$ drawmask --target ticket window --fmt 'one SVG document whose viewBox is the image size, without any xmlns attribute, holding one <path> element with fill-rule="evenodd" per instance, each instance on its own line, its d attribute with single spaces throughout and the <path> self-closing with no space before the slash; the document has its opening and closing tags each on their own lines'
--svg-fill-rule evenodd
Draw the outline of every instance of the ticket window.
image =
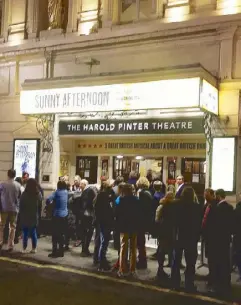
<svg viewBox="0 0 241 305">
<path fill-rule="evenodd" d="M 184 176 L 185 182 L 191 185 L 197 193 L 198 197 L 203 197 L 204 190 L 205 188 L 206 168 L 206 161 L 205 159 L 193 158 L 183 158 L 182 161 L 182 175 Z"/>
<path fill-rule="evenodd" d="M 78 156 L 76 159 L 76 175 L 78 175 L 82 178 L 80 179 L 86 179 L 89 183 L 90 184 L 95 184 L 97 183 L 97 179 L 98 161 L 98 157 L 92 157 Z"/>
</svg>

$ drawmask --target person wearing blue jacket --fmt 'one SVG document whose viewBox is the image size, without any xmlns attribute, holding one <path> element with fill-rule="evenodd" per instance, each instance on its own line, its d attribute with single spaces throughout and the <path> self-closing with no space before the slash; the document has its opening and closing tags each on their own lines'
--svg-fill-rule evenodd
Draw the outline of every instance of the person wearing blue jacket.
<svg viewBox="0 0 241 305">
<path fill-rule="evenodd" d="M 67 186 L 64 181 L 59 181 L 57 185 L 57 190 L 53 194 L 49 196 L 46 203 L 53 205 L 52 222 L 52 253 L 49 254 L 49 257 L 55 258 L 60 257 L 64 257 L 64 238 L 67 228 L 68 206 L 68 195 Z"/>
</svg>

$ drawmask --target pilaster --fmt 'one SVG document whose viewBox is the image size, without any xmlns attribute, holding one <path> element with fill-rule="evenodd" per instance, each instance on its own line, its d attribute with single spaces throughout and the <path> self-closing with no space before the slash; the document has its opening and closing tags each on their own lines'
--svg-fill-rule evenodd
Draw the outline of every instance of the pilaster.
<svg viewBox="0 0 241 305">
<path fill-rule="evenodd" d="M 119 0 L 111 0 L 113 1 L 112 14 L 112 23 L 116 25 L 120 24 L 121 14 L 121 1 Z"/>
<path fill-rule="evenodd" d="M 69 33 L 78 31 L 77 30 L 77 24 L 78 14 L 79 0 L 69 0 L 68 13 L 68 17 L 67 32 Z"/>
<path fill-rule="evenodd" d="M 28 15 L 27 22 L 27 26 L 28 38 L 36 38 L 38 30 L 39 16 L 39 9 L 38 11 L 39 5 L 39 0 L 28 0 L 28 10 L 27 17 Z"/>
</svg>

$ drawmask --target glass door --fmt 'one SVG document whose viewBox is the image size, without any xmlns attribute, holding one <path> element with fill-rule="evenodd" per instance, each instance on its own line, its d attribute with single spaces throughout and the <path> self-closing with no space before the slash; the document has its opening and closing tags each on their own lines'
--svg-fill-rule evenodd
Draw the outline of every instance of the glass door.
<svg viewBox="0 0 241 305">
<path fill-rule="evenodd" d="M 97 183 L 97 179 L 98 161 L 98 157 L 92 157 L 78 156 L 76 159 L 76 175 L 78 175 L 82 178 L 80 179 L 85 179 L 91 184 L 95 184 Z"/>
</svg>

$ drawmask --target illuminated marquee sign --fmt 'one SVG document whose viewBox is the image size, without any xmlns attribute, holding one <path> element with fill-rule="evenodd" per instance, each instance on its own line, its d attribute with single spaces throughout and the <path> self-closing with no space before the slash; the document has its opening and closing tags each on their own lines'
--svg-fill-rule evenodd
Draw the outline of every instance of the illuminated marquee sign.
<svg viewBox="0 0 241 305">
<path fill-rule="evenodd" d="M 218 104 L 218 96 L 213 93 L 215 88 L 211 90 L 212 86 L 208 83 L 203 83 L 201 79 L 197 78 L 164 80 L 129 84 L 120 84 L 96 86 L 80 87 L 64 88 L 41 90 L 25 90 L 20 93 L 20 110 L 21 114 L 66 113 L 100 112 L 117 111 L 127 111 L 151 109 L 164 109 L 187 108 L 204 108 L 217 114 Z M 209 105 L 210 102 L 215 105 L 211 107 Z M 202 95 L 200 98 L 200 90 Z"/>
</svg>

